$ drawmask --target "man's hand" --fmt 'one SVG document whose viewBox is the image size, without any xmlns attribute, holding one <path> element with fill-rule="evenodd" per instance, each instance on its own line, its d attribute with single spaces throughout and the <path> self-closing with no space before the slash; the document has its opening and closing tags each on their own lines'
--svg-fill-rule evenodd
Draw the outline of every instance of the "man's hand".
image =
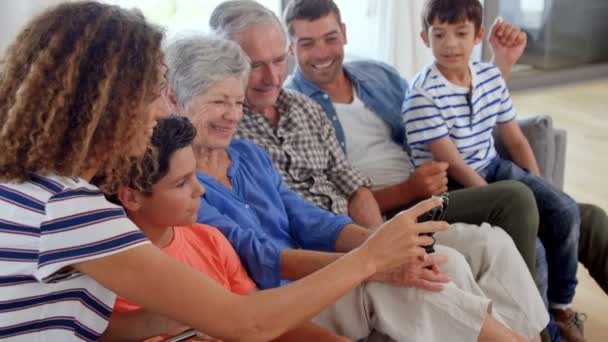
<svg viewBox="0 0 608 342">
<path fill-rule="evenodd" d="M 508 77 L 504 73 L 506 70 L 510 70 L 523 53 L 527 43 L 527 37 L 525 32 L 523 32 L 518 28 L 497 18 L 494 23 L 490 31 L 489 42 L 492 48 L 494 55 L 494 63 L 503 71 L 504 78 Z"/>
<path fill-rule="evenodd" d="M 413 193 L 416 199 L 421 199 L 442 194 L 448 190 L 447 186 L 448 182 L 447 171 L 449 164 L 445 162 L 430 161 L 422 165 L 418 168 L 415 171 L 406 181 L 407 189 Z"/>
<path fill-rule="evenodd" d="M 439 266 L 447 262 L 447 257 L 439 255 L 427 255 L 406 263 L 394 269 L 388 271 L 377 273 L 367 280 L 370 281 L 377 281 L 399 286 L 406 286 L 415 287 L 430 291 L 439 292 L 444 288 L 442 284 L 450 281 L 449 277 L 440 270 Z"/>
</svg>

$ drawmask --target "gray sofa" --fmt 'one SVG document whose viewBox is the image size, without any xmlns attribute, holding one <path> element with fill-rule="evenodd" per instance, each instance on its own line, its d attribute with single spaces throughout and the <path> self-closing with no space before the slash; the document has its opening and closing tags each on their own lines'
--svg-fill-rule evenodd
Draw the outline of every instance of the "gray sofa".
<svg viewBox="0 0 608 342">
<path fill-rule="evenodd" d="M 563 190 L 564 182 L 566 150 L 567 134 L 565 130 L 554 128 L 553 121 L 550 116 L 544 115 L 539 115 L 527 118 L 518 120 L 523 132 L 528 139 L 538 163 L 542 176 L 559 189 Z M 496 147 L 499 154 L 505 158 L 510 159 L 509 155 L 497 131 L 495 131 Z"/>
</svg>

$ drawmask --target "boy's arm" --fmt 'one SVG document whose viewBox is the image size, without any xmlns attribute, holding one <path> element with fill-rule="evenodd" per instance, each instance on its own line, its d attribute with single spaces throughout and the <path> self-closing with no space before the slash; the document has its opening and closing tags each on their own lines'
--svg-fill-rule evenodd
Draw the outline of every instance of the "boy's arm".
<svg viewBox="0 0 608 342">
<path fill-rule="evenodd" d="M 535 175 L 540 176 L 540 171 L 531 147 L 527 139 L 521 130 L 516 120 L 512 120 L 497 126 L 513 161 L 519 166 L 529 170 Z"/>
<path fill-rule="evenodd" d="M 455 145 L 451 140 L 449 136 L 446 136 L 427 143 L 435 159 L 449 163 L 448 174 L 463 186 L 467 187 L 487 185 L 487 183 L 479 174 L 464 161 Z"/>
<path fill-rule="evenodd" d="M 504 79 L 508 79 L 513 66 L 521 56 L 523 53 L 527 43 L 527 35 L 519 29 L 497 18 L 490 31 L 489 42 L 492 48 L 494 56 L 492 62 L 499 68 Z"/>
<path fill-rule="evenodd" d="M 503 79 L 502 84 L 503 89 L 502 91 L 499 111 L 496 120 L 497 126 L 513 161 L 519 166 L 527 169 L 536 175 L 540 177 L 540 171 L 532 150 L 527 139 L 521 130 L 516 120 L 516 115 L 507 85 Z"/>
</svg>

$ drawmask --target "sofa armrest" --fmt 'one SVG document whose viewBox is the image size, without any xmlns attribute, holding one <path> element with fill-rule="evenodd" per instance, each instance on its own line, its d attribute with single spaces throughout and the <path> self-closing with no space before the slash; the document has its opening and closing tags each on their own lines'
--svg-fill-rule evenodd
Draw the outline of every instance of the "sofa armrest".
<svg viewBox="0 0 608 342">
<path fill-rule="evenodd" d="M 559 189 L 563 189 L 564 182 L 565 164 L 567 134 L 565 130 L 559 129 L 554 129 L 551 117 L 544 115 L 540 115 L 517 120 L 524 134 L 527 138 L 535 155 L 542 176 Z M 498 130 L 494 130 L 495 144 L 498 153 L 502 158 L 511 159 L 509 154 L 499 134 Z"/>
</svg>

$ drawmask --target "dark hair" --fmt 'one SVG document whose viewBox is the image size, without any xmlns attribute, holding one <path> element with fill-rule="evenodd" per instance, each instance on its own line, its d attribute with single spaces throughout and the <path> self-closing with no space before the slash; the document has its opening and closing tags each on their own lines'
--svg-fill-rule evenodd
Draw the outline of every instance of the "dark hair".
<svg viewBox="0 0 608 342">
<path fill-rule="evenodd" d="M 0 182 L 27 180 L 33 174 L 54 174 L 62 176 L 79 176 L 93 164 L 99 164 L 98 176 L 104 180 L 98 185 L 103 191 L 111 192 L 117 189 L 130 166 L 129 151 L 143 143 L 145 131 L 141 128 L 148 116 L 145 108 L 158 94 L 158 70 L 162 56 L 161 49 L 162 31 L 146 21 L 141 13 L 95 2 L 68 2 L 51 8 L 30 21 L 7 49 L 0 63 L 0 176 Z"/>
<path fill-rule="evenodd" d="M 173 115 L 165 119 L 159 120 L 154 130 L 150 145 L 141 160 L 134 160 L 129 173 L 129 177 L 125 182 L 125 186 L 138 190 L 147 195 L 151 195 L 153 186 L 168 173 L 169 169 L 170 159 L 177 150 L 191 145 L 196 135 L 196 129 L 186 117 Z M 119 200 L 117 194 L 106 194 L 106 198 L 111 202 L 121 205 Z M 93 178 L 92 183 L 94 184 L 100 180 Z"/>
<path fill-rule="evenodd" d="M 152 187 L 169 172 L 170 159 L 176 151 L 185 147 L 192 145 L 194 139 L 196 135 L 196 130 L 187 117 L 173 115 L 170 117 L 159 121 L 154 129 L 153 135 L 151 139 L 151 144 L 140 163 L 133 165 L 131 171 L 131 179 L 129 179 L 128 186 L 148 194 L 152 194 Z"/>
<path fill-rule="evenodd" d="M 338 7 L 333 0 L 291 0 L 285 8 L 283 15 L 283 23 L 287 28 L 290 36 L 294 35 L 293 34 L 291 23 L 296 20 L 303 20 L 313 21 L 330 14 L 334 14 L 339 24 L 342 22 L 339 8 Z"/>
<path fill-rule="evenodd" d="M 446 23 L 453 24 L 468 20 L 474 23 L 476 33 L 479 32 L 482 23 L 483 11 L 481 3 L 477 0 L 427 0 L 424 7 L 422 15 L 422 22 L 424 31 L 426 33 L 436 18 L 441 23 Z"/>
</svg>

